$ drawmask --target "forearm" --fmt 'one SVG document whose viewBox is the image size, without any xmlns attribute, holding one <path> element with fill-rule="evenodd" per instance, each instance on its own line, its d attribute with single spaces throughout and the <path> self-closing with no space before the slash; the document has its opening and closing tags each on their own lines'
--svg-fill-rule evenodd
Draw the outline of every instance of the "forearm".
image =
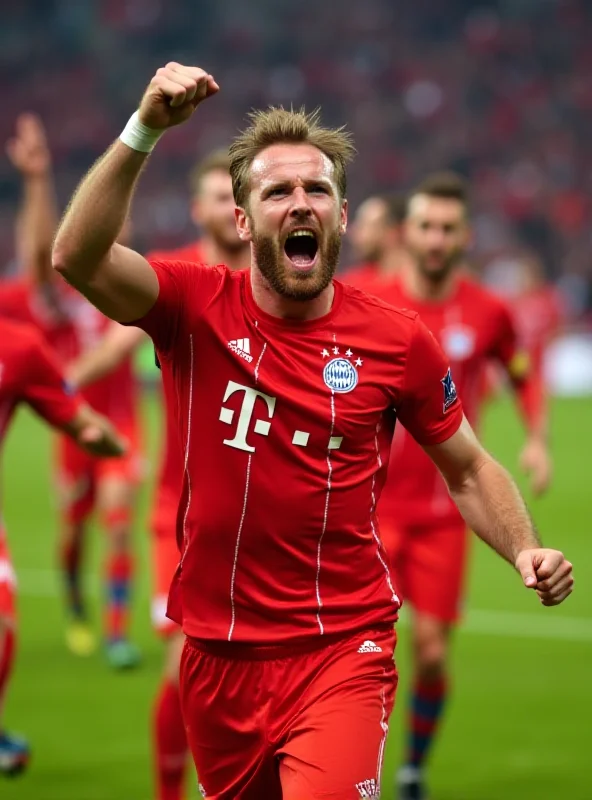
<svg viewBox="0 0 592 800">
<path fill-rule="evenodd" d="M 117 140 L 87 174 L 76 191 L 59 227 L 54 244 L 54 266 L 75 286 L 82 289 L 92 283 L 93 278 L 107 258 L 120 232 L 128 212 L 136 183 L 147 158 L 147 154 L 136 151 Z"/>
<path fill-rule="evenodd" d="M 516 402 L 526 431 L 529 438 L 537 438 L 546 444 L 548 437 L 548 412 L 543 377 L 539 368 L 531 372 L 525 379 L 519 382 L 514 382 L 513 386 Z"/>
<path fill-rule="evenodd" d="M 51 264 L 51 255 L 52 241 L 57 227 L 58 217 L 52 174 L 48 171 L 44 173 L 26 176 L 23 185 L 23 201 L 17 229 L 17 251 L 19 259 L 34 282 L 38 284 L 46 284 L 53 279 Z"/>
<path fill-rule="evenodd" d="M 457 486 L 450 486 L 451 495 L 468 525 L 475 533 L 511 564 L 515 563 L 517 555 L 523 550 L 541 546 L 538 535 L 517 487 L 508 472 L 497 462 L 488 456 L 484 456 L 477 467 Z"/>
<path fill-rule="evenodd" d="M 68 370 L 70 382 L 77 388 L 82 388 L 108 375 L 133 353 L 136 348 L 147 338 L 145 333 L 137 328 L 114 325 L 94 349 L 90 350 L 73 363 Z"/>
</svg>

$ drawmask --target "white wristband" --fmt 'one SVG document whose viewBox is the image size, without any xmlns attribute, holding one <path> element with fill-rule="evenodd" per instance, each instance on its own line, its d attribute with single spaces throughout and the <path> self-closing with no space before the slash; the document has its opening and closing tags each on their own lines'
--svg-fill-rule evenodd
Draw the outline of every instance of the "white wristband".
<svg viewBox="0 0 592 800">
<path fill-rule="evenodd" d="M 130 118 L 121 134 L 119 138 L 124 144 L 137 151 L 145 153 L 150 153 L 166 129 L 157 129 L 151 128 L 143 124 L 139 119 L 139 114 L 136 110 Z"/>
</svg>

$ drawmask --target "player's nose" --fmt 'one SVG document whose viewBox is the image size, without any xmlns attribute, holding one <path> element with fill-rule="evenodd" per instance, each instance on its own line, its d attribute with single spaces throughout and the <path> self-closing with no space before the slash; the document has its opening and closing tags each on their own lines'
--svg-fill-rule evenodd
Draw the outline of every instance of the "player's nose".
<svg viewBox="0 0 592 800">
<path fill-rule="evenodd" d="M 291 195 L 292 202 L 290 210 L 290 214 L 292 217 L 305 216 L 310 216 L 312 213 L 312 209 L 309 196 L 303 187 L 296 187 Z"/>
</svg>

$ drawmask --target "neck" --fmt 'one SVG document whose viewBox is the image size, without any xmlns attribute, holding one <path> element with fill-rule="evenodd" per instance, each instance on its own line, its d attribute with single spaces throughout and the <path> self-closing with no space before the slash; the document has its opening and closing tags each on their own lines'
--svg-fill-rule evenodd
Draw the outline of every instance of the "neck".
<svg viewBox="0 0 592 800">
<path fill-rule="evenodd" d="M 324 316 L 331 310 L 334 294 L 334 287 L 332 282 L 315 298 L 305 301 L 298 301 L 283 297 L 274 290 L 264 278 L 257 266 L 253 264 L 250 275 L 253 298 L 257 306 L 266 313 L 279 318 L 303 321 L 313 320 Z"/>
<path fill-rule="evenodd" d="M 226 248 L 209 236 L 204 236 L 201 243 L 207 264 L 223 264 L 233 271 L 238 270 L 250 268 L 250 249 L 247 245 L 238 249 L 233 249 Z"/>
<path fill-rule="evenodd" d="M 412 297 L 421 301 L 434 302 L 445 300 L 453 293 L 457 283 L 457 271 L 453 269 L 440 281 L 435 282 L 426 277 L 414 263 L 410 262 L 402 272 L 403 282 L 406 292 Z"/>
</svg>

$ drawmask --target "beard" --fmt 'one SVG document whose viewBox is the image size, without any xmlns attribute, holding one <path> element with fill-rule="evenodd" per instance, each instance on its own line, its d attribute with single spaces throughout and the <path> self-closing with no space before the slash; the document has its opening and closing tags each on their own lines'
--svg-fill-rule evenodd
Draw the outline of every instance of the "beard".
<svg viewBox="0 0 592 800">
<path fill-rule="evenodd" d="M 274 238 L 253 233 L 252 239 L 255 261 L 261 273 L 273 291 L 286 299 L 304 302 L 318 297 L 329 285 L 336 271 L 341 249 L 341 237 L 338 231 L 333 231 L 328 236 L 326 241 L 318 246 L 318 265 L 310 272 L 291 270 L 285 266 L 284 260 L 285 254 L 283 249 Z"/>
<path fill-rule="evenodd" d="M 455 250 L 445 255 L 443 255 L 440 262 L 437 266 L 430 266 L 428 261 L 429 254 L 414 253 L 415 259 L 420 272 L 426 278 L 433 284 L 439 284 L 443 282 L 462 260 L 464 253 L 462 250 Z"/>
</svg>

